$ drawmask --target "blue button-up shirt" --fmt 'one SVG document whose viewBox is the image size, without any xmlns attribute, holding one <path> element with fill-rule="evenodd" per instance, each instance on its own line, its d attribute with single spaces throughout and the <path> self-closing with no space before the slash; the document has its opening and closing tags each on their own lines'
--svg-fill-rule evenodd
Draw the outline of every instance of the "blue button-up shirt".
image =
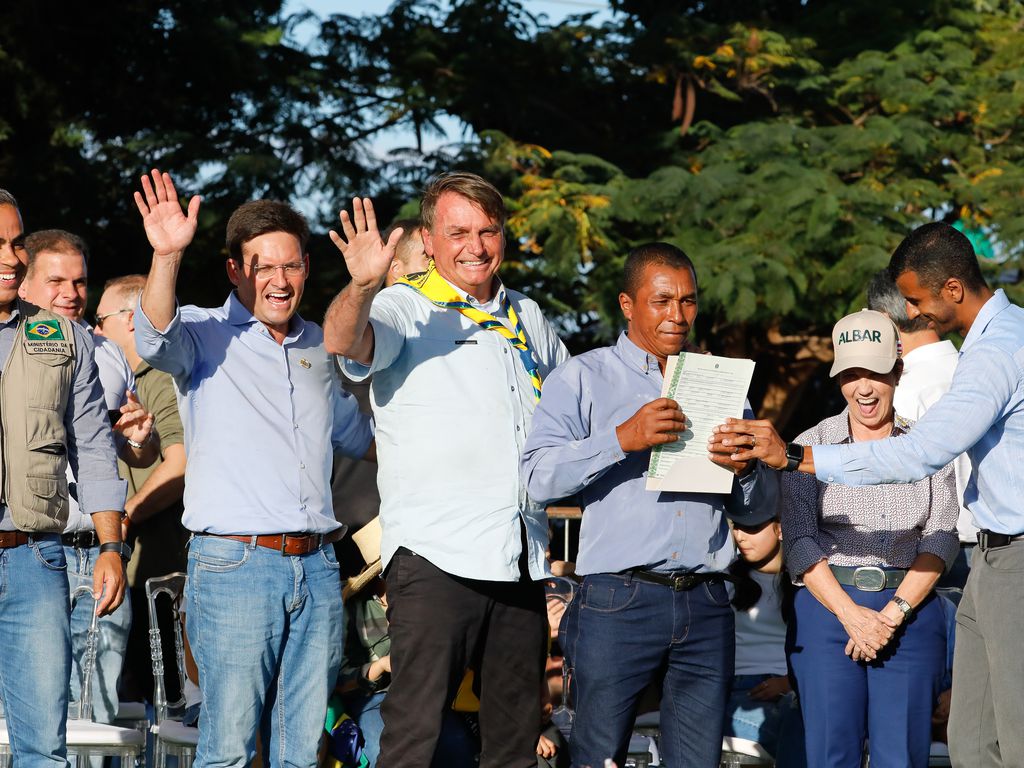
<svg viewBox="0 0 1024 768">
<path fill-rule="evenodd" d="M 72 388 L 63 420 L 66 433 L 68 463 L 71 471 L 82 480 L 77 485 L 78 502 L 82 513 L 89 515 L 100 511 L 123 511 L 127 484 L 118 476 L 116 456 L 109 419 L 93 355 L 93 340 L 87 330 L 73 323 L 75 358 Z M 0 324 L 0 364 L 5 365 L 16 341 L 19 312 L 15 306 L 9 320 Z M 0 530 L 9 531 L 16 528 L 4 505 L 0 504 Z"/>
<path fill-rule="evenodd" d="M 817 478 L 825 482 L 856 485 L 917 481 L 935 472 L 966 451 L 971 461 L 972 473 L 964 493 L 964 501 L 980 528 L 1011 535 L 1024 534 L 1024 476 L 1021 472 L 1021 458 L 1024 454 L 1024 310 L 1010 303 L 1001 289 L 983 305 L 960 349 L 961 358 L 948 392 L 932 405 L 907 435 L 896 438 L 837 446 L 815 446 L 813 452 Z"/>
<path fill-rule="evenodd" d="M 140 356 L 155 368 L 173 376 L 184 428 L 187 459 L 183 525 L 194 532 L 249 535 L 294 532 L 326 533 L 339 527 L 332 510 L 330 480 L 332 445 L 347 456 L 362 457 L 373 439 L 367 418 L 359 413 L 355 400 L 343 392 L 331 359 L 324 349 L 321 327 L 293 316 L 285 343 L 279 344 L 232 292 L 223 307 L 206 309 L 192 306 L 181 307 L 163 333 L 156 330 L 139 305 L 136 310 L 136 345 Z"/>
<path fill-rule="evenodd" d="M 544 577 L 547 524 L 543 509 L 528 498 L 517 469 L 535 406 L 533 386 L 519 353 L 497 332 L 486 330 L 457 311 L 438 307 L 407 286 L 395 285 L 376 295 L 369 313 L 375 339 L 372 365 L 366 366 L 344 359 L 345 375 L 359 381 L 372 373 L 371 397 L 376 423 L 382 534 L 381 553 L 385 567 L 399 546 L 408 548 L 449 574 L 475 579 L 499 581 L 518 581 L 522 524 L 526 526 L 529 569 L 534 580 Z M 569 354 L 535 302 L 510 289 L 506 294 L 521 322 L 543 379 Z M 494 301 L 483 305 L 460 290 L 461 298 L 502 319 L 500 308 L 507 289 L 501 286 Z"/>
<path fill-rule="evenodd" d="M 664 379 L 656 358 L 638 347 L 623 333 L 615 346 L 598 349 L 573 358 L 559 368 L 546 380 L 522 462 L 522 472 L 531 497 L 547 504 L 577 494 L 584 511 L 576 571 L 580 574 L 616 572 L 635 567 L 666 571 L 724 571 L 736 555 L 726 521 L 727 503 L 740 520 L 756 506 L 778 504 L 777 478 L 760 464 L 740 482 L 732 497 L 726 495 L 647 491 L 645 486 L 651 450 L 623 453 L 615 429 L 644 405 L 660 397 Z"/>
</svg>

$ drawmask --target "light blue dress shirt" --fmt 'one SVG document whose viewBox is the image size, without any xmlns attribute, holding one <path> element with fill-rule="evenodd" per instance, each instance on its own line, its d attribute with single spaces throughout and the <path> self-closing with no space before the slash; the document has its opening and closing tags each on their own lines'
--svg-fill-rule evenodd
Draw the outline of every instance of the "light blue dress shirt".
<svg viewBox="0 0 1024 768">
<path fill-rule="evenodd" d="M 116 453 L 102 391 L 93 354 L 94 347 L 92 338 L 86 329 L 72 323 L 75 335 L 75 357 L 72 390 L 64 416 L 67 444 L 68 465 L 75 476 L 83 478 L 76 488 L 81 514 L 89 515 L 103 511 L 123 511 L 127 485 L 118 475 Z M 5 365 L 17 338 L 18 311 L 15 307 L 8 321 L 0 324 L 0 363 Z M 15 526 L 5 507 L 0 503 L 0 530 L 7 531 L 14 530 Z"/>
<path fill-rule="evenodd" d="M 381 559 L 385 567 L 399 546 L 407 547 L 447 573 L 468 578 L 498 581 L 518 581 L 522 519 L 526 526 L 530 575 L 536 580 L 546 573 L 547 520 L 543 509 L 529 499 L 519 477 L 519 462 L 535 405 L 532 383 L 518 352 L 498 333 L 484 329 L 455 310 L 437 307 L 409 287 L 396 284 L 375 296 L 370 315 L 375 341 L 371 366 L 343 359 L 344 373 L 357 382 L 372 374 L 371 401 L 375 416 L 382 533 Z M 520 319 L 543 379 L 569 354 L 534 302 L 518 292 L 507 290 L 508 298 Z M 497 317 L 505 288 L 500 286 L 496 300 L 483 306 L 460 290 L 460 295 Z"/>
<path fill-rule="evenodd" d="M 267 329 L 232 293 L 221 308 L 182 307 L 162 333 L 156 330 L 139 305 L 136 310 L 136 344 L 139 355 L 153 367 L 172 374 L 184 427 L 187 458 L 183 524 L 193 532 L 252 535 L 297 532 L 326 533 L 339 527 L 333 514 L 330 480 L 333 446 L 349 457 L 362 457 L 373 439 L 368 419 L 359 413 L 355 400 L 343 392 L 331 359 L 324 349 L 322 328 L 295 315 L 284 343 L 278 345 Z"/>
<path fill-rule="evenodd" d="M 1024 473 L 1020 470 L 1024 451 L 1024 310 L 1010 303 L 1003 290 L 997 290 L 981 309 L 960 349 L 960 360 L 948 392 L 932 405 L 907 435 L 896 438 L 837 446 L 814 446 L 813 456 L 818 480 L 848 485 L 872 485 L 882 483 L 912 482 L 931 475 L 966 451 L 972 463 L 972 473 L 964 493 L 964 501 L 980 528 L 1009 535 L 1024 534 Z"/>
<path fill-rule="evenodd" d="M 530 495 L 543 504 L 576 495 L 584 511 L 576 570 L 577 574 L 612 573 L 638 567 L 660 571 L 724 571 L 736 556 L 726 520 L 727 506 L 737 520 L 766 504 L 774 510 L 778 502 L 778 484 L 774 474 L 760 465 L 735 485 L 733 495 L 646 491 L 650 450 L 624 454 L 615 431 L 644 405 L 661 397 L 663 378 L 657 359 L 638 347 L 623 333 L 615 346 L 597 349 L 576 357 L 561 366 L 547 379 L 522 461 L 522 472 Z"/>
</svg>

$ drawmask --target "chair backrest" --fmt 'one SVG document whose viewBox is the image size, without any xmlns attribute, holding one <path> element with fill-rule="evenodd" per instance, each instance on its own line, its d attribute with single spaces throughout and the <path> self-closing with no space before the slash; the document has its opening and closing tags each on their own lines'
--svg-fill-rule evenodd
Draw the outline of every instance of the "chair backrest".
<svg viewBox="0 0 1024 768">
<path fill-rule="evenodd" d="M 92 720 L 92 680 L 94 675 L 98 645 L 98 617 L 95 608 L 92 613 L 91 622 L 87 634 L 85 652 L 81 664 L 81 692 L 79 698 L 79 710 L 77 720 Z M 85 596 L 93 597 L 92 585 L 82 585 L 75 589 L 71 596 L 73 603 Z"/>
<path fill-rule="evenodd" d="M 176 666 L 179 683 L 179 690 L 183 692 L 186 679 L 184 641 L 181 622 L 180 607 L 183 596 L 186 577 L 185 573 L 177 572 L 160 577 L 153 577 L 147 580 L 145 585 L 148 609 L 150 650 L 154 683 L 153 705 L 157 724 L 165 720 L 170 709 L 184 709 L 185 703 L 183 693 L 176 702 L 168 702 L 166 688 L 162 641 L 157 612 L 158 608 L 157 597 L 164 595 L 168 598 L 173 619 Z"/>
</svg>

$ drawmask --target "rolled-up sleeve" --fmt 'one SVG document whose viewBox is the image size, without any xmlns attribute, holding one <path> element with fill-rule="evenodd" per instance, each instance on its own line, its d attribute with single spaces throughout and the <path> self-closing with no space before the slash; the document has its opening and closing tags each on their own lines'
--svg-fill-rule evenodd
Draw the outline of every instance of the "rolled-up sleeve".
<svg viewBox="0 0 1024 768">
<path fill-rule="evenodd" d="M 591 426 L 582 406 L 582 367 L 572 359 L 554 371 L 544 384 L 542 396 L 533 417 L 530 434 L 525 445 L 520 467 L 523 481 L 531 498 L 538 503 L 547 504 L 572 495 L 584 489 L 625 457 L 617 436 L 615 426 L 607 426 L 591 434 Z"/>
<path fill-rule="evenodd" d="M 398 359 L 405 341 L 407 323 L 405 314 L 399 300 L 391 292 L 380 293 L 374 300 L 370 312 L 369 322 L 374 334 L 374 346 L 372 359 L 369 366 L 344 357 L 338 357 L 339 364 L 346 377 L 356 382 L 363 381 L 375 372 L 388 368 Z"/>
<path fill-rule="evenodd" d="M 64 424 L 67 435 L 68 460 L 76 480 L 78 503 L 84 515 L 107 511 L 123 511 L 128 484 L 118 476 L 116 451 L 103 393 L 94 359 L 94 345 L 87 331 L 75 324 L 75 365 L 71 393 L 64 417 Z"/>
<path fill-rule="evenodd" d="M 142 309 L 141 295 L 135 313 L 135 338 L 136 350 L 140 357 L 156 369 L 164 371 L 179 380 L 189 376 L 194 367 L 196 351 L 194 341 L 183 326 L 181 308 L 176 306 L 174 317 L 163 332 L 157 330 Z"/>
</svg>

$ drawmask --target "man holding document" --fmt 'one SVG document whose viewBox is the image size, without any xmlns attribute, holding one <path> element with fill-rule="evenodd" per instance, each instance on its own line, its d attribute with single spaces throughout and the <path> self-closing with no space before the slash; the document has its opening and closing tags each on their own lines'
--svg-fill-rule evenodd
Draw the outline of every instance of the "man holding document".
<svg viewBox="0 0 1024 768">
<path fill-rule="evenodd" d="M 699 356 L 711 366 L 694 366 L 691 353 L 679 359 L 697 312 L 697 280 L 692 261 L 674 245 L 655 243 L 638 247 L 627 256 L 620 304 L 628 326 L 616 344 L 570 359 L 548 376 L 524 451 L 522 471 L 530 496 L 541 504 L 576 495 L 584 512 L 576 572 L 584 577 L 583 587 L 561 621 L 560 642 L 571 670 L 576 717 L 569 743 L 573 766 L 601 765 L 608 756 L 623 765 L 640 693 L 662 673 L 661 757 L 668 766 L 718 766 L 721 745 L 723 714 L 734 659 L 734 622 L 724 575 L 734 555 L 725 515 L 748 521 L 774 515 L 777 492 L 774 477 L 756 462 L 733 462 L 726 453 L 707 460 L 706 437 L 723 411 L 751 413 L 742 407 L 753 364 Z M 679 401 L 662 396 L 667 365 L 671 365 L 668 393 L 675 391 Z M 652 467 L 652 448 L 671 445 L 671 451 L 658 450 Z M 712 476 L 726 471 L 725 484 Z"/>
</svg>

